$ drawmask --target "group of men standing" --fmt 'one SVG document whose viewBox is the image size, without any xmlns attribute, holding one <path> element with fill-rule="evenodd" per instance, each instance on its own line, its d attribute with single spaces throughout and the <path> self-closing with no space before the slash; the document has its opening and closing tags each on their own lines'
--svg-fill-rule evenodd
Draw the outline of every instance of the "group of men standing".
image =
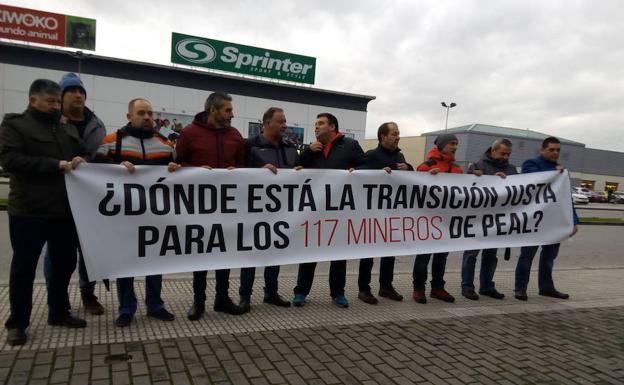
<svg viewBox="0 0 624 385">
<path fill-rule="evenodd" d="M 266 168 L 277 174 L 279 168 L 356 169 L 383 169 L 387 172 L 414 170 L 399 149 L 400 131 L 395 122 L 383 123 L 378 130 L 378 147 L 365 153 L 357 141 L 342 134 L 336 117 L 329 113 L 317 114 L 315 125 L 315 140 L 299 154 L 294 143 L 281 136 L 287 125 L 284 109 L 272 107 L 263 114 L 261 135 L 245 140 L 237 129 L 231 126 L 233 112 L 232 97 L 216 91 L 208 96 L 204 108 L 180 134 L 176 146 L 155 130 L 152 104 L 144 98 L 133 99 L 128 103 L 127 125 L 108 135 L 101 120 L 85 106 L 87 92 L 79 77 L 70 72 L 61 79 L 60 84 L 44 79 L 34 80 L 29 91 L 29 106 L 22 114 L 6 114 L 0 129 L 0 160 L 4 169 L 11 174 L 8 214 L 11 243 L 14 251 L 10 275 L 10 296 L 11 314 L 6 324 L 9 345 L 20 345 L 26 342 L 32 307 L 33 284 L 39 255 L 46 243 L 45 265 L 50 325 L 81 328 L 86 326 L 86 321 L 71 314 L 68 293 L 69 280 L 78 260 L 82 301 L 87 312 L 96 315 L 102 314 L 104 309 L 94 294 L 95 283 L 89 280 L 80 250 L 62 175 L 86 161 L 121 164 L 132 174 L 135 165 L 164 165 L 171 172 L 186 166 L 229 169 L 245 167 Z M 229 295 L 230 269 L 216 270 L 216 293 L 213 310 L 239 316 L 250 311 L 255 268 L 241 268 L 240 302 L 236 305 Z M 462 169 L 453 160 L 459 142 L 453 134 L 445 134 L 438 137 L 426 160 L 416 170 L 436 174 L 442 172 L 461 173 Z M 511 152 L 511 142 L 503 138 L 494 142 L 481 159 L 469 168 L 468 173 L 507 176 L 517 172 L 507 161 Z M 119 307 L 115 325 L 122 327 L 130 325 L 138 306 L 132 277 L 116 279 Z M 166 309 L 161 297 L 162 275 L 152 275 L 145 279 L 147 316 L 169 322 L 176 317 Z M 557 291 L 552 281 L 552 267 L 559 245 L 542 246 L 539 279 L 540 294 L 565 299 L 567 295 Z M 556 169 L 560 145 L 556 138 L 549 138 L 544 143 L 540 157 L 524 162 L 523 173 Z M 497 259 L 495 249 L 482 250 L 480 294 L 500 299 L 505 296 L 496 290 L 493 279 Z M 329 282 L 331 299 L 338 307 L 349 307 L 345 294 L 346 260 L 330 262 Z M 455 298 L 445 290 L 443 277 L 448 253 L 435 253 L 432 264 L 431 297 L 452 303 Z M 195 271 L 193 275 L 193 303 L 187 314 L 188 320 L 199 320 L 205 312 L 207 271 Z M 292 303 L 278 293 L 279 266 L 264 267 L 264 303 L 288 308 Z M 525 300 L 531 262 L 539 247 L 523 247 L 516 272 L 516 298 Z M 395 257 L 383 257 L 380 262 L 379 295 L 399 302 L 404 298 L 392 286 Z M 292 305 L 303 306 L 312 286 L 316 263 L 301 263 L 299 269 Z M 414 301 L 426 304 L 425 286 L 430 253 L 416 256 L 413 273 Z M 473 282 L 476 257 L 480 250 L 471 250 L 464 253 L 462 268 L 462 294 L 469 299 L 478 299 Z M 373 258 L 359 260 L 358 299 L 370 304 L 378 303 L 370 288 Z"/>
</svg>

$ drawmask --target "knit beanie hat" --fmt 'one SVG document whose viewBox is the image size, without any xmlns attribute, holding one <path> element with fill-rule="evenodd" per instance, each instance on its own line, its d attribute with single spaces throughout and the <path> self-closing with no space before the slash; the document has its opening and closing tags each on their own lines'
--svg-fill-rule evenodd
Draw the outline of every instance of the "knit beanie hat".
<svg viewBox="0 0 624 385">
<path fill-rule="evenodd" d="M 84 93 L 86 98 L 86 90 L 83 83 L 79 77 L 74 73 L 66 73 L 62 78 L 59 84 L 61 88 L 61 96 L 63 96 L 67 89 L 72 87 L 76 87 L 81 89 Z"/>
<path fill-rule="evenodd" d="M 446 145 L 453 141 L 458 141 L 458 138 L 453 134 L 441 134 L 435 139 L 434 143 L 438 148 L 441 152 L 443 150 Z"/>
</svg>

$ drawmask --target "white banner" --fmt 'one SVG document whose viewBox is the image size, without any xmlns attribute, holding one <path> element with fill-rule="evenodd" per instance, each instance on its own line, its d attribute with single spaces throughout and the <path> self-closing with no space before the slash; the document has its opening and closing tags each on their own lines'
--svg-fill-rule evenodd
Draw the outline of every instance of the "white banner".
<svg viewBox="0 0 624 385">
<path fill-rule="evenodd" d="M 573 225 L 569 175 L 555 171 L 511 176 L 507 178 L 453 174 L 431 174 L 407 171 L 357 170 L 351 173 L 340 170 L 280 170 L 276 176 L 266 169 L 209 170 L 201 168 L 183 168 L 171 174 L 164 167 L 140 166 L 130 175 L 123 166 L 85 164 L 66 176 L 68 194 L 90 278 L 97 279 L 243 267 L 291 264 L 305 262 L 361 258 L 558 243 L 571 233 Z"/>
</svg>

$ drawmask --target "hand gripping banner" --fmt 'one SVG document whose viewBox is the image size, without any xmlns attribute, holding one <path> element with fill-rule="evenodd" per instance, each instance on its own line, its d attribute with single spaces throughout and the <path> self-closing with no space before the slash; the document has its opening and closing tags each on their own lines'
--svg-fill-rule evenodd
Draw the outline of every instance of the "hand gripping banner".
<svg viewBox="0 0 624 385">
<path fill-rule="evenodd" d="M 448 174 L 431 175 L 427 173 L 407 171 L 357 170 L 353 172 L 338 170 L 280 170 L 276 176 L 266 169 L 209 170 L 201 168 L 183 168 L 170 174 L 165 167 L 138 166 L 132 175 L 122 166 L 86 164 L 66 176 L 67 191 L 90 279 L 112 278 L 243 267 L 292 264 L 305 262 L 407 255 L 462 250 L 550 244 L 559 242 L 571 234 L 573 222 L 568 172 L 542 172 L 507 177 Z"/>
</svg>

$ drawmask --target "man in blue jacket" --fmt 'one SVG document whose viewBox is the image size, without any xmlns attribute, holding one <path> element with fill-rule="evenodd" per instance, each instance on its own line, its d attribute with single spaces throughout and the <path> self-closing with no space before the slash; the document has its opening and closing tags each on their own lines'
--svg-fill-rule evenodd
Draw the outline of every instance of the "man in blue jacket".
<svg viewBox="0 0 624 385">
<path fill-rule="evenodd" d="M 540 255 L 538 278 L 539 295 L 562 299 L 568 299 L 569 295 L 556 290 L 552 277 L 552 273 L 554 262 L 559 250 L 560 244 L 543 245 Z M 560 141 L 554 137 L 549 137 L 543 140 L 540 156 L 527 160 L 522 165 L 522 173 L 528 173 L 546 171 L 563 170 L 563 166 L 557 163 L 560 155 L 561 147 Z M 527 289 L 532 261 L 539 247 L 540 246 L 526 246 L 521 248 L 521 253 L 519 257 L 515 273 L 515 298 L 524 301 L 528 300 Z M 570 237 L 576 234 L 579 221 L 574 208 L 573 213 L 574 226 Z"/>
</svg>

